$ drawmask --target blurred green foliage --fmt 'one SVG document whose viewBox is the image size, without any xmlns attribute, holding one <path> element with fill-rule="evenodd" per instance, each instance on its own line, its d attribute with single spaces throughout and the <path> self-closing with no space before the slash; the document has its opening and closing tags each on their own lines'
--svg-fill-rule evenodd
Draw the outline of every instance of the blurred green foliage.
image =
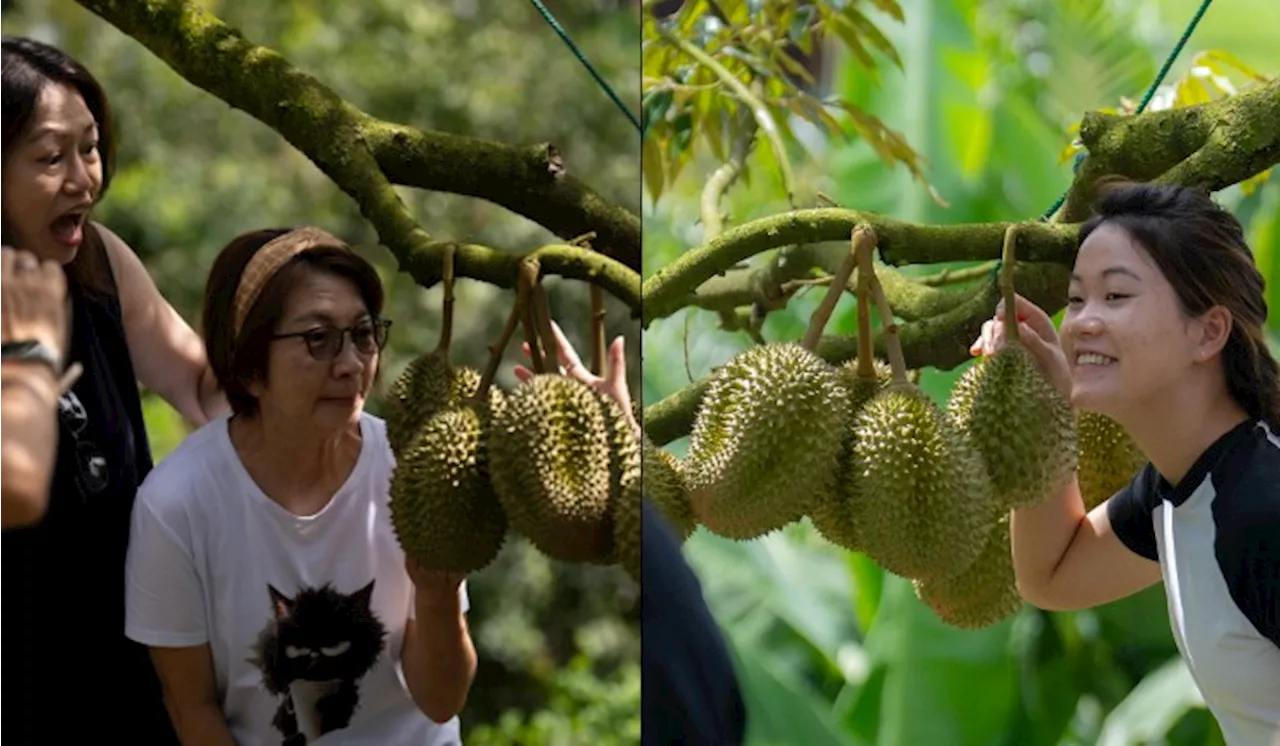
<svg viewBox="0 0 1280 746">
<path fill-rule="evenodd" d="M 885 573 L 866 556 L 841 550 L 820 538 L 807 519 L 754 542 L 733 542 L 699 528 L 683 549 L 733 650 L 749 711 L 749 743 L 860 746 L 1050 746 L 1119 745 L 1216 746 L 1224 742 L 1173 646 L 1162 585 L 1099 609 L 1050 614 L 1027 606 L 1013 618 L 978 632 L 950 628 L 914 597 L 909 581 Z M 895 49 L 902 65 L 877 51 L 879 78 L 867 75 L 865 62 L 836 42 L 812 53 L 813 96 L 845 100 L 900 133 L 925 162 L 924 177 L 947 204 L 938 204 L 908 167 L 891 165 L 847 121 L 841 137 L 822 132 L 795 116 L 788 121 L 797 138 L 789 147 L 800 206 L 814 205 L 820 192 L 847 207 L 935 225 L 1037 219 L 1071 183 L 1071 167 L 1060 159 L 1083 112 L 1139 100 L 1200 2 L 1179 0 L 1139 3 L 1116 0 L 902 0 L 903 22 L 857 2 Z M 689 307 L 645 329 L 644 404 L 651 405 L 696 380 L 753 343 L 745 332 L 724 332 L 714 314 Z M 1280 55 L 1269 30 L 1280 22 L 1280 7 L 1267 0 L 1214 4 L 1166 78 L 1170 97 L 1190 75 L 1198 52 L 1224 49 L 1261 74 L 1280 75 Z M 698 201 L 705 181 L 722 162 L 703 147 L 664 188 L 656 205 L 647 192 L 644 212 L 646 279 L 704 240 Z M 1268 284 L 1269 329 L 1280 353 L 1280 186 L 1273 177 L 1254 191 L 1234 186 L 1215 195 L 1241 219 Z M 727 227 L 790 209 L 769 147 L 758 144 L 747 161 L 756 176 L 731 187 L 722 205 Z M 762 332 L 765 340 L 799 339 L 822 293 L 808 290 L 768 316 Z M 968 363 L 951 370 L 924 369 L 920 386 L 942 403 Z M 855 303 L 845 295 L 827 330 L 846 334 L 856 331 Z M 909 274 L 934 273 L 952 264 L 901 268 Z M 687 437 L 666 446 L 683 456 Z"/>
<path fill-rule="evenodd" d="M 119 144 L 117 176 L 96 215 L 139 252 L 162 292 L 197 330 L 205 275 L 219 249 L 240 232 L 270 226 L 317 224 L 345 238 L 376 263 L 388 291 L 388 314 L 394 321 L 381 382 L 387 386 L 411 358 L 437 342 L 442 289 L 422 290 L 403 274 L 345 194 L 271 129 L 185 81 L 136 42 L 70 0 L 18 0 L 5 3 L 5 33 L 30 35 L 59 45 L 90 68 L 108 92 L 115 112 Z M 640 212 L 639 135 L 530 3 L 511 3 L 307 0 L 202 0 L 202 6 L 319 79 L 356 106 L 386 120 L 516 144 L 551 141 L 561 150 L 567 168 L 602 196 L 634 212 Z M 519 540 L 510 542 L 496 562 L 470 579 L 471 622 L 481 664 L 462 719 L 467 744 L 638 744 L 639 718 L 639 634 L 637 590 L 621 569 L 553 563 Z M 622 0 L 568 0 L 550 4 L 559 21 L 624 101 L 639 101 L 639 4 Z M 556 239 L 545 229 L 484 200 L 400 188 L 400 195 L 431 234 L 521 253 Z M 480 367 L 500 332 L 514 294 L 466 278 L 457 282 L 453 346 L 454 361 Z M 546 282 L 554 316 L 586 357 L 589 298 L 584 285 L 554 278 Z M 188 431 L 167 403 L 148 395 L 144 410 L 156 457 L 163 458 Z M 607 334 L 626 337 L 630 380 L 639 382 L 639 329 L 622 304 L 607 298 Z M 518 349 L 512 345 L 496 383 L 511 387 Z M 368 408 L 380 412 L 381 398 L 375 396 Z"/>
</svg>

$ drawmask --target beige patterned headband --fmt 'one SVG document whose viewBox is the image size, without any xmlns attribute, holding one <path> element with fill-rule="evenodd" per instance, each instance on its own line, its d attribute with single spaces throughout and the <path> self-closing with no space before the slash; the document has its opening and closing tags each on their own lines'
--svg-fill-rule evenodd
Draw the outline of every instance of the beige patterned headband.
<svg viewBox="0 0 1280 746">
<path fill-rule="evenodd" d="M 286 263 L 299 254 L 320 247 L 347 248 L 345 243 L 326 231 L 313 227 L 302 227 L 281 235 L 262 246 L 254 255 L 241 275 L 234 303 L 234 337 L 239 337 L 246 316 L 257 300 L 264 286 Z"/>
</svg>

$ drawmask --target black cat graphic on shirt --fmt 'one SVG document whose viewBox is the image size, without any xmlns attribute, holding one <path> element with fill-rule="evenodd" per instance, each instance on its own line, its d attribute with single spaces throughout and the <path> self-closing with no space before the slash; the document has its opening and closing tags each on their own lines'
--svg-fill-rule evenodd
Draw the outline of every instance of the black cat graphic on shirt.
<svg viewBox="0 0 1280 746">
<path fill-rule="evenodd" d="M 360 702 L 359 681 L 372 669 L 384 647 L 386 629 L 370 607 L 375 580 L 349 595 L 340 593 L 329 583 L 318 588 L 304 587 L 291 598 L 268 584 L 273 615 L 259 635 L 251 663 L 261 670 L 264 687 L 281 700 L 272 724 L 284 737 L 283 746 L 303 746 L 329 732 L 347 727 Z"/>
</svg>

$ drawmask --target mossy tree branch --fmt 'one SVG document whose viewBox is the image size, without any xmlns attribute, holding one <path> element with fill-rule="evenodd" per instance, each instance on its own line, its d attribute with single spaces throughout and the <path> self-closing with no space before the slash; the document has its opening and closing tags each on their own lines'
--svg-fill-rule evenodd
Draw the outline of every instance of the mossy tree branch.
<svg viewBox="0 0 1280 746">
<path fill-rule="evenodd" d="M 392 180 L 414 186 L 481 197 L 525 215 L 565 238 L 595 230 L 602 253 L 554 246 L 541 261 L 544 272 L 600 282 L 638 313 L 640 297 L 630 289 L 639 284 L 640 236 L 639 218 L 611 204 L 564 174 L 554 149 L 545 145 L 523 148 L 389 124 L 360 111 L 312 76 L 293 66 L 279 53 L 246 40 L 241 33 L 189 0 L 77 0 L 80 4 L 145 46 L 186 80 L 272 128 L 306 156 L 355 201 L 362 215 L 374 226 L 379 239 L 421 285 L 429 287 L 441 279 L 444 247 L 457 244 L 436 240 L 422 228 L 393 189 Z M 517 257 L 481 246 L 457 246 L 456 275 L 513 287 Z M 637 275 L 623 280 L 623 272 Z"/>
</svg>

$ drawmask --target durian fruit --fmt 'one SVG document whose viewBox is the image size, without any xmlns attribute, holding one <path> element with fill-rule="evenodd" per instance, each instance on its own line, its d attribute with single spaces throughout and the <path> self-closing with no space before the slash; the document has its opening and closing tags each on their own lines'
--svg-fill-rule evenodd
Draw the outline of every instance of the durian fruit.
<svg viewBox="0 0 1280 746">
<path fill-rule="evenodd" d="M 696 528 L 697 523 L 690 504 L 688 492 L 681 474 L 682 467 L 677 458 L 668 451 L 655 445 L 646 435 L 642 440 L 642 477 L 644 497 L 663 515 L 681 541 L 686 540 Z"/>
<path fill-rule="evenodd" d="M 802 518 L 812 495 L 830 488 L 837 465 L 847 415 L 849 395 L 834 367 L 798 343 L 784 342 L 750 347 L 711 374 L 691 434 L 683 472 L 697 520 L 715 533 L 730 539 L 751 540 Z"/>
<path fill-rule="evenodd" d="M 1112 419 L 1099 413 L 1081 411 L 1077 414 L 1078 470 L 1079 485 L 1086 511 L 1091 510 L 1129 484 L 1141 469 L 1147 464 L 1148 460 L 1121 426 Z"/>
<path fill-rule="evenodd" d="M 618 562 L 635 582 L 641 582 L 642 549 L 641 538 L 641 503 L 642 497 L 641 480 L 637 479 L 631 481 L 623 490 L 614 512 L 614 543 Z"/>
<path fill-rule="evenodd" d="M 490 483 L 486 443 L 487 415 L 483 408 L 468 403 L 447 408 L 432 415 L 398 456 L 390 487 L 390 512 L 394 530 L 405 553 L 416 560 L 425 568 L 467 573 L 478 571 L 489 564 L 501 550 L 508 528 L 507 519 Z"/>
<path fill-rule="evenodd" d="M 962 571 L 950 577 L 927 581 L 913 580 L 913 588 L 918 598 L 933 610 L 939 619 L 951 626 L 964 629 L 979 629 L 999 623 L 1016 613 L 1021 608 L 1022 600 L 1017 588 L 1011 550 L 1009 520 L 1009 513 L 1000 513 L 995 519 L 981 553 Z"/>
<path fill-rule="evenodd" d="M 1077 466 L 1075 421 L 1069 403 L 1058 393 L 1020 341 L 1014 308 L 1013 269 L 1014 227 L 1006 233 L 1002 284 L 1006 309 L 1006 343 L 998 352 L 973 364 L 954 385 L 948 404 L 949 414 L 984 456 L 998 500 L 1009 509 L 1031 507 L 1049 498 L 1072 478 Z"/>
<path fill-rule="evenodd" d="M 618 403 L 570 377 L 544 373 L 532 376 L 508 395 L 494 420 L 491 469 L 494 488 L 512 526 L 549 557 L 564 561 L 608 564 L 616 561 L 613 510 L 624 489 L 640 476 L 640 449 Z"/>
<path fill-rule="evenodd" d="M 808 514 L 816 530 L 827 541 L 850 551 L 861 551 L 856 525 L 847 506 L 859 499 L 860 480 L 843 468 L 850 458 L 857 415 L 869 400 L 889 385 L 892 379 L 892 368 L 885 362 L 877 358 L 871 363 L 875 378 L 862 378 L 857 375 L 858 361 L 854 358 L 838 368 L 840 376 L 850 395 L 849 418 L 844 432 L 836 483 L 831 490 L 815 495 L 810 504 Z"/>
<path fill-rule="evenodd" d="M 448 350 L 436 349 L 417 356 L 393 383 L 387 394 L 385 417 L 388 437 L 393 451 L 397 453 L 409 443 L 415 432 L 436 412 L 459 403 L 463 399 L 474 395 L 480 384 L 481 374 L 473 368 L 451 366 Z M 500 390 L 490 387 L 491 396 L 497 397 Z"/>
<path fill-rule="evenodd" d="M 943 410 L 904 377 L 870 400 L 857 416 L 852 451 L 841 478 L 858 486 L 856 498 L 846 503 L 861 550 L 889 572 L 908 578 L 927 580 L 943 577 L 976 559 L 986 543 L 994 507 L 991 487 L 980 454 L 953 425 Z"/>
<path fill-rule="evenodd" d="M 751 540 L 803 518 L 813 502 L 831 500 L 850 414 L 850 390 L 839 371 L 815 352 L 822 334 L 853 273 L 860 247 L 874 245 L 874 230 L 861 224 L 851 232 L 851 250 L 833 276 L 822 300 L 814 311 L 802 341 L 758 345 L 741 353 L 711 375 L 692 429 L 683 471 L 697 520 L 713 532 L 732 539 Z"/>
</svg>

